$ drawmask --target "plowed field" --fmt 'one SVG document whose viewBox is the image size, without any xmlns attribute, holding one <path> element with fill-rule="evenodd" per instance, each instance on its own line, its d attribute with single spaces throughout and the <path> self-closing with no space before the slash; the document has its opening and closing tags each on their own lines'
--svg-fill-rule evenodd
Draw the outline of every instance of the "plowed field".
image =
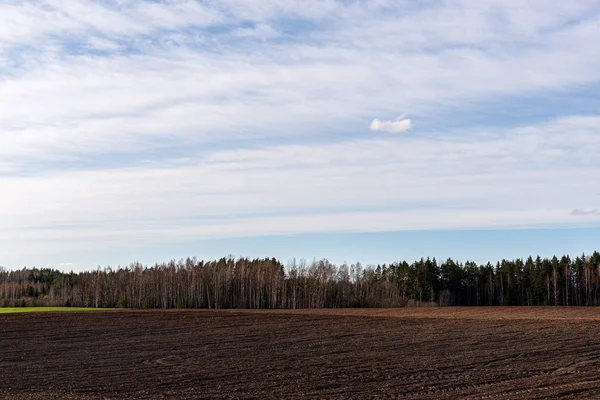
<svg viewBox="0 0 600 400">
<path fill-rule="evenodd" d="M 438 399 L 600 398 L 600 308 L 433 308 L 431 309 L 276 311 L 146 311 L 0 314 L 0 398 L 14 399 L 275 398 L 340 398 Z"/>
</svg>

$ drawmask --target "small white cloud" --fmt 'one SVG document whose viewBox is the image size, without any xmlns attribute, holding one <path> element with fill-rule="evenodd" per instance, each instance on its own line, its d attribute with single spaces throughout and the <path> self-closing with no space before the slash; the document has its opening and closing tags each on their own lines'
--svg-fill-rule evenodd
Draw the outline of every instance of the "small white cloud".
<svg viewBox="0 0 600 400">
<path fill-rule="evenodd" d="M 257 24 L 256 26 L 249 28 L 239 28 L 234 31 L 232 35 L 239 37 L 251 37 L 264 40 L 275 38 L 280 36 L 280 33 L 274 29 L 270 26 L 265 24 Z"/>
<path fill-rule="evenodd" d="M 600 213 L 598 209 L 574 209 L 571 213 L 571 215 L 578 216 L 585 216 L 596 215 L 600 215 Z"/>
<path fill-rule="evenodd" d="M 400 133 L 408 131 L 411 127 L 411 119 L 406 119 L 402 116 L 392 121 L 382 121 L 375 119 L 371 122 L 370 129 L 374 131 L 383 131 L 391 133 Z"/>
<path fill-rule="evenodd" d="M 106 39 L 97 37 L 93 37 L 87 40 L 87 48 L 94 50 L 110 52 L 118 51 L 123 49 L 123 46 L 111 40 Z"/>
</svg>

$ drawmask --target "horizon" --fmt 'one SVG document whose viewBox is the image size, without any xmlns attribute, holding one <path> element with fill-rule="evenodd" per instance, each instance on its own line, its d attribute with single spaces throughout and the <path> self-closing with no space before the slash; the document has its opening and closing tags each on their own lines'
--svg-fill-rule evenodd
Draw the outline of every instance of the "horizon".
<svg viewBox="0 0 600 400">
<path fill-rule="evenodd" d="M 594 183 L 600 175 L 600 48 L 589 44 L 600 42 L 600 2 L 467 2 L 440 3 L 345 1 L 210 2 L 183 0 L 164 2 L 85 0 L 74 2 L 0 1 L 0 264 L 11 269 L 65 267 L 76 271 L 141 262 L 146 265 L 188 257 L 212 259 L 230 255 L 275 257 L 285 264 L 291 257 L 373 265 L 426 257 L 483 263 L 534 256 L 575 256 L 600 250 L 600 191 Z"/>
<path fill-rule="evenodd" d="M 12 266 L 0 265 L 0 267 L 12 270 L 18 270 L 24 268 L 50 268 L 66 272 L 79 272 L 93 270 L 99 268 L 126 268 L 137 262 L 146 267 L 194 257 L 199 261 L 213 261 L 229 257 L 255 259 L 274 258 L 286 266 L 293 260 L 310 262 L 324 260 L 336 265 L 360 263 L 364 267 L 368 267 L 405 261 L 409 263 L 429 258 L 441 263 L 450 258 L 458 263 L 474 262 L 480 266 L 489 263 L 494 266 L 503 260 L 510 261 L 537 257 L 546 258 L 569 256 L 572 260 L 583 255 L 589 256 L 600 249 L 594 245 L 600 241 L 600 228 L 566 228 L 561 230 L 553 229 L 483 230 L 400 232 L 334 235 L 303 235 L 305 240 L 300 240 L 297 234 L 286 237 L 238 238 L 236 247 L 242 249 L 242 254 L 226 253 L 224 247 L 231 245 L 231 239 L 214 243 L 207 255 L 177 253 L 172 257 L 163 259 L 139 258 L 120 264 L 98 264 L 88 267 L 78 268 L 72 263 L 59 264 Z M 355 250 L 355 254 L 370 252 L 370 258 L 364 259 L 344 257 L 340 252 L 350 244 L 363 243 L 363 249 Z M 391 247 L 397 247 L 394 241 L 400 239 L 398 235 L 408 238 L 415 234 L 423 236 L 409 244 L 412 250 L 405 249 L 399 252 Z M 257 240 L 264 245 L 268 244 L 273 248 L 277 248 L 280 253 L 274 254 L 264 251 L 249 250 L 256 247 Z M 492 247 L 492 243 L 497 243 L 493 258 L 487 258 L 475 249 Z M 436 247 L 437 251 L 423 252 L 425 239 L 439 241 L 426 247 Z M 337 243 L 337 250 L 331 252 L 334 257 L 326 256 L 332 241 Z M 379 241 L 379 247 L 364 243 L 382 240 L 382 234 L 386 241 L 383 247 Z M 298 257 L 291 253 L 295 249 L 306 252 Z M 316 255 L 307 254 L 318 247 L 322 250 Z M 468 238 L 472 246 L 460 247 L 461 243 L 466 243 Z M 353 236 L 344 242 L 344 236 Z M 393 255 L 402 252 L 405 256 Z M 563 235 L 569 233 L 568 238 Z M 528 249 L 534 249 L 528 253 Z"/>
</svg>

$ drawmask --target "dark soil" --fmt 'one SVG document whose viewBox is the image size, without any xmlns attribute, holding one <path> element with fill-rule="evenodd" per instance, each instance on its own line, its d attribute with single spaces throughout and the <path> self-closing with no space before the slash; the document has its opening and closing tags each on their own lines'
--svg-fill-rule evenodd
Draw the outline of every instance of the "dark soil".
<svg viewBox="0 0 600 400">
<path fill-rule="evenodd" d="M 557 318 L 511 318 L 516 309 L 493 309 L 498 318 L 483 318 L 481 309 L 472 309 L 480 316 L 472 320 L 466 310 L 456 317 L 456 309 L 384 313 L 379 311 L 342 312 L 171 311 L 142 311 L 18 314 L 0 315 L 0 399 L 79 399 L 308 398 L 468 399 L 498 398 L 600 398 L 600 320 L 595 319 L 599 310 L 589 309 L 595 318 L 581 318 L 585 311 L 578 310 L 578 318 L 565 318 L 570 309 L 556 310 Z"/>
</svg>

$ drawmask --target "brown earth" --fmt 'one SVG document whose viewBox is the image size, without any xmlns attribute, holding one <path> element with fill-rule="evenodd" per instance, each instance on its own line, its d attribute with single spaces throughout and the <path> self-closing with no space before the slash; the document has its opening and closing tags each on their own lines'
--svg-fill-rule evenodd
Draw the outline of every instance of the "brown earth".
<svg viewBox="0 0 600 400">
<path fill-rule="evenodd" d="M 70 313 L 0 314 L 0 399 L 72 399 L 273 398 L 360 398 L 437 399 L 600 398 L 600 308 L 464 308 L 267 311 L 122 311 Z"/>
</svg>

